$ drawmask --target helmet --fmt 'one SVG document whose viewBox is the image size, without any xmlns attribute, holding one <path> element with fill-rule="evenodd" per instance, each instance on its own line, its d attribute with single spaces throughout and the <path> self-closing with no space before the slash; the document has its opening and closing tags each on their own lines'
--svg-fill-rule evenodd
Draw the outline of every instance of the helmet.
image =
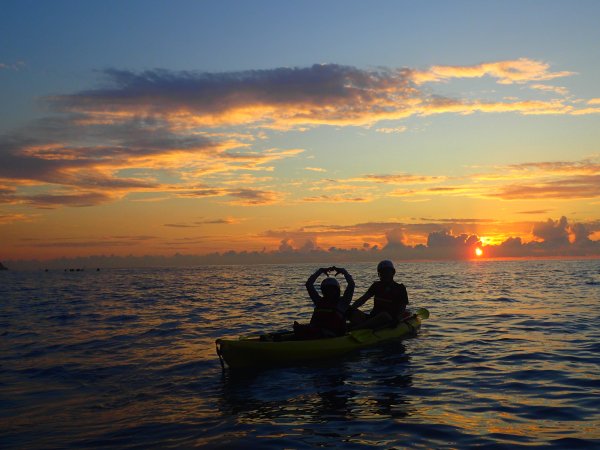
<svg viewBox="0 0 600 450">
<path fill-rule="evenodd" d="M 395 273 L 395 269 L 393 264 L 392 261 L 388 260 L 384 260 L 380 262 L 379 262 L 377 266 L 377 272 L 381 272 L 387 269 L 389 270 L 393 270 Z"/>
<path fill-rule="evenodd" d="M 321 292 L 325 295 L 325 291 L 335 290 L 333 289 L 337 290 L 337 295 L 339 295 L 340 291 L 340 287 L 339 283 L 336 278 L 332 277 L 327 277 L 322 281 L 320 286 L 321 288 Z"/>
</svg>

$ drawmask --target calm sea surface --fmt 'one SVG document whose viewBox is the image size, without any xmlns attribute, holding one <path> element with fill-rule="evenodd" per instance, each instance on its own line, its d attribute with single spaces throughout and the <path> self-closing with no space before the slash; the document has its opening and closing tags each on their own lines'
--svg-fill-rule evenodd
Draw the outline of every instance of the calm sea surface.
<svg viewBox="0 0 600 450">
<path fill-rule="evenodd" d="M 311 306 L 303 284 L 316 265 L 272 265 L 68 272 L 0 272 L 0 447 L 5 448 L 288 448 L 517 448 L 521 447 L 600 448 L 600 260 L 583 261 L 548 261 L 458 262 L 398 264 L 397 280 L 406 283 L 412 305 L 427 307 L 431 313 L 417 337 L 364 350 L 340 359 L 312 365 L 250 372 L 222 371 L 214 350 L 215 338 L 283 328 L 310 317 Z M 375 280 L 375 263 L 346 265 L 357 282 L 356 298 Z"/>
</svg>

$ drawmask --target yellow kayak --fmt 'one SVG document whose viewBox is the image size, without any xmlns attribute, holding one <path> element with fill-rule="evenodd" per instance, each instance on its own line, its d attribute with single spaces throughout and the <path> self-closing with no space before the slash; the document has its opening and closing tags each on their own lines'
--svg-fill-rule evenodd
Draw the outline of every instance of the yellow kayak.
<svg viewBox="0 0 600 450">
<path fill-rule="evenodd" d="M 244 337 L 237 339 L 216 339 L 216 345 L 217 353 L 222 363 L 226 362 L 230 368 L 256 367 L 292 364 L 336 357 L 358 349 L 371 346 L 388 340 L 401 338 L 416 332 L 420 326 L 423 319 L 427 319 L 429 315 L 428 309 L 420 308 L 409 317 L 401 322 L 397 326 L 378 330 L 367 329 L 355 330 L 339 337 L 310 340 L 290 340 L 274 341 L 266 340 L 259 335 Z"/>
</svg>

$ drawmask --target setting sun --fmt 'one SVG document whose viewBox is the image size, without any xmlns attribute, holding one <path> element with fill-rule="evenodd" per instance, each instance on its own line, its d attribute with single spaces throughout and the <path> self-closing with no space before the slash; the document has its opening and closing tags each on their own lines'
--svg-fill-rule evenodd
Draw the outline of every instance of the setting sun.
<svg viewBox="0 0 600 450">
<path fill-rule="evenodd" d="M 475 254 L 478 258 L 479 257 L 483 255 L 483 252 L 481 248 L 477 247 L 475 250 Z"/>
</svg>

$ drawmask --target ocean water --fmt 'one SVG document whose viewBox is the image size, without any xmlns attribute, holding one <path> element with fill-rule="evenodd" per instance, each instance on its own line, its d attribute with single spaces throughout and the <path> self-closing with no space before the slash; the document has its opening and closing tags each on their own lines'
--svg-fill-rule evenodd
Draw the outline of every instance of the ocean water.
<svg viewBox="0 0 600 450">
<path fill-rule="evenodd" d="M 359 351 L 345 357 L 315 364 L 255 371 L 223 371 L 214 350 L 215 338 L 285 328 L 295 320 L 307 321 L 312 308 L 303 284 L 316 265 L 271 265 L 67 272 L 0 272 L 0 448 L 236 448 L 285 449 L 328 448 L 600 448 L 600 260 L 581 261 L 499 261 L 399 263 L 396 279 L 406 284 L 412 306 L 427 307 L 432 313 L 416 337 Z M 375 263 L 347 264 L 357 284 L 355 296 L 361 295 L 375 278 Z"/>
</svg>

